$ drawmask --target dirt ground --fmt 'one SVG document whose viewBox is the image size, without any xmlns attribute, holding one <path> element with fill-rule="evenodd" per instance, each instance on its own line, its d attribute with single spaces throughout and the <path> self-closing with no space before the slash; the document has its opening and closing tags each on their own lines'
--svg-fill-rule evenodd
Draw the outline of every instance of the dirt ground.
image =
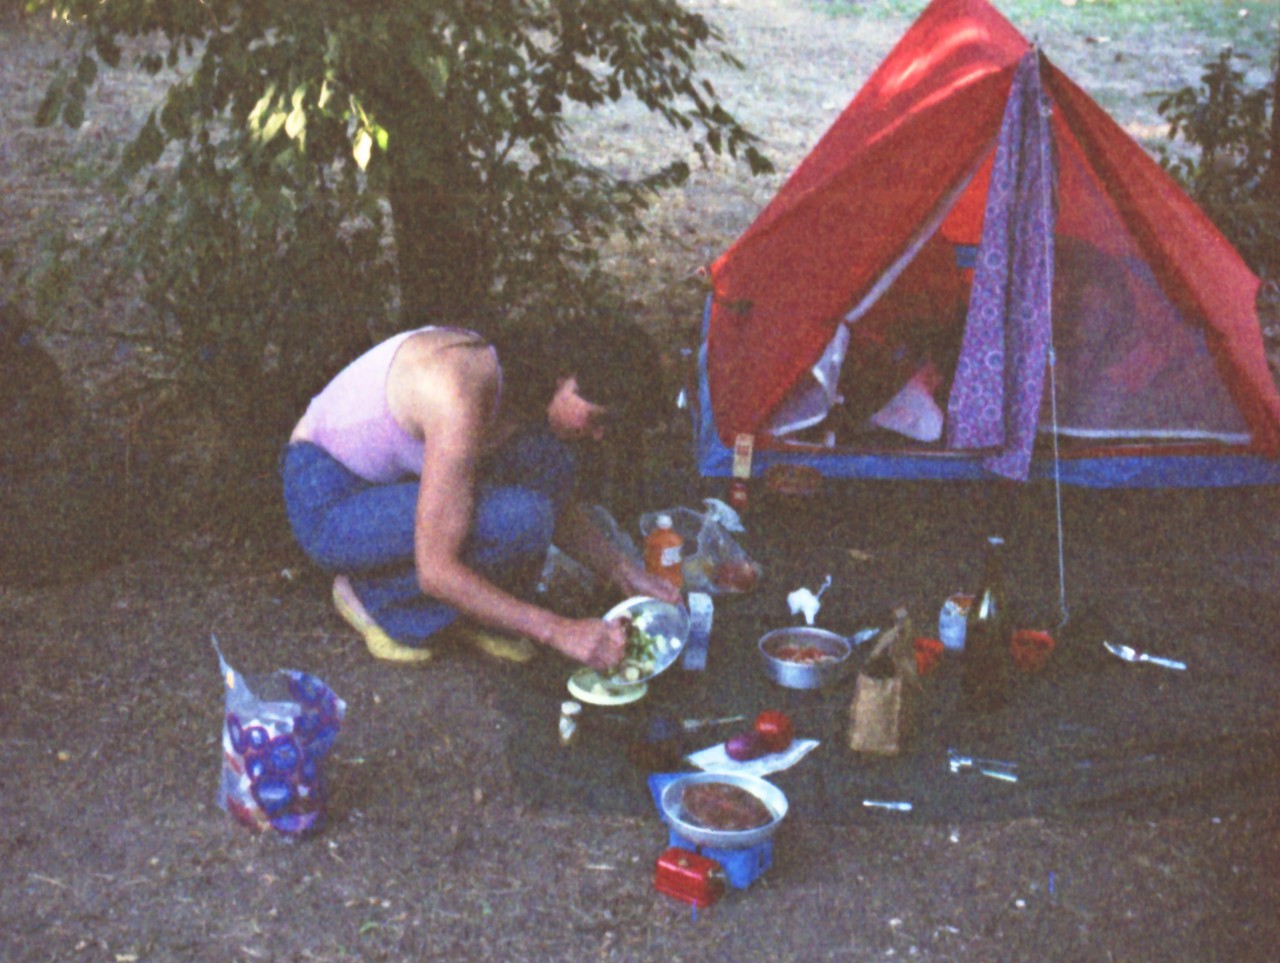
<svg viewBox="0 0 1280 963">
<path fill-rule="evenodd" d="M 368 658 L 326 604 L 327 584 L 286 545 L 249 551 L 225 538 L 215 520 L 120 562 L 58 585 L 0 587 L 0 955 L 4 961 L 467 960 L 922 960 L 1271 961 L 1280 945 L 1280 835 L 1275 817 L 1232 813 L 1146 819 L 1110 816 L 908 825 L 885 819 L 848 828 L 797 816 L 780 830 L 775 864 L 758 883 L 697 914 L 652 890 L 653 869 L 667 836 L 657 817 L 580 819 L 515 794 L 504 751 L 511 723 L 497 705 L 492 666 L 472 651 L 447 652 L 420 671 L 387 667 Z M 742 230 L 906 26 L 906 19 L 827 18 L 821 6 L 774 0 L 697 0 L 748 65 L 744 75 L 715 72 L 718 88 L 764 140 L 781 173 L 754 181 L 726 161 L 704 168 L 655 210 L 653 235 L 640 250 L 609 252 L 630 272 L 654 322 L 690 343 L 701 298 L 693 272 Z M 329 760 L 330 824 L 320 836 L 295 844 L 246 832 L 216 807 L 222 694 L 211 634 L 241 671 L 303 668 L 329 682 L 350 705 L 347 723 Z M 28 123 L 60 49 L 52 32 L 0 18 L 0 241 L 23 259 L 52 218 L 89 229 L 102 212 L 89 175 L 107 147 L 141 120 L 155 92 L 143 78 L 125 74 L 108 77 L 82 131 L 34 130 Z M 1189 83 L 1214 50 L 1173 29 L 1107 39 L 1083 32 L 1040 37 L 1051 57 L 1115 112 L 1141 138 L 1159 133 L 1152 105 L 1131 92 Z M 104 425 L 122 422 L 121 386 L 139 360 L 102 332 L 127 320 L 128 305 L 86 306 L 42 337 Z M 582 145 L 622 165 L 667 137 L 622 108 L 592 121 Z"/>
</svg>

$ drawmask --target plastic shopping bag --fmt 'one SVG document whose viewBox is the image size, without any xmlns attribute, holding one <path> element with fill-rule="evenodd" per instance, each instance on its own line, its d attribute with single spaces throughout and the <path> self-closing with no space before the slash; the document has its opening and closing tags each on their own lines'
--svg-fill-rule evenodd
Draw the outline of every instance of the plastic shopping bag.
<svg viewBox="0 0 1280 963">
<path fill-rule="evenodd" d="M 684 538 L 684 553 L 682 563 L 685 590 L 693 592 L 703 592 L 714 595 L 749 592 L 755 588 L 762 574 L 760 565 L 740 546 L 731 533 L 745 531 L 738 514 L 730 507 L 717 499 L 704 499 L 704 511 L 700 512 L 687 508 L 674 508 L 642 515 L 639 524 L 642 537 L 649 534 L 660 515 L 670 515 L 675 530 Z"/>
<path fill-rule="evenodd" d="M 338 736 L 347 706 L 326 684 L 314 676 L 295 670 L 281 670 L 249 681 L 226 662 L 214 639 L 226 690 L 222 740 L 222 771 L 217 803 L 237 821 L 258 832 L 269 828 L 289 837 L 299 837 L 319 831 L 325 822 L 327 799 L 321 763 Z"/>
</svg>

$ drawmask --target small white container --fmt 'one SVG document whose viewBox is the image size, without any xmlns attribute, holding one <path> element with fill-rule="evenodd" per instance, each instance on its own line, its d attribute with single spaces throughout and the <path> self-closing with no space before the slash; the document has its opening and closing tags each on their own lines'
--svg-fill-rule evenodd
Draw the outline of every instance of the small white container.
<svg viewBox="0 0 1280 963">
<path fill-rule="evenodd" d="M 571 745 L 577 738 L 579 720 L 582 712 L 582 705 L 575 701 L 564 701 L 561 705 L 561 713 L 559 721 L 559 731 L 560 741 L 563 746 Z"/>
<path fill-rule="evenodd" d="M 948 597 L 943 604 L 939 618 L 939 638 L 943 645 L 945 652 L 952 655 L 962 654 L 965 646 L 965 633 L 967 616 L 973 601 L 973 596 L 957 593 Z"/>
</svg>

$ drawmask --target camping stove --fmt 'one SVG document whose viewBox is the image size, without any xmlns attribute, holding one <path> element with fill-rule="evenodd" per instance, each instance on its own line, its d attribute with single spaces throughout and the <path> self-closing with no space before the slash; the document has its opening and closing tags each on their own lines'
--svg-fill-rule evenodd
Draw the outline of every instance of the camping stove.
<svg viewBox="0 0 1280 963">
<path fill-rule="evenodd" d="M 720 866 L 726 883 L 732 888 L 741 890 L 746 889 L 759 878 L 773 863 L 773 837 L 769 838 L 753 846 L 736 849 L 703 846 L 685 839 L 669 828 L 669 847 L 680 849 L 713 861 Z"/>
<path fill-rule="evenodd" d="M 685 896 L 703 892 L 707 886 L 704 877 L 716 867 L 722 877 L 722 885 L 741 890 L 746 889 L 769 869 L 773 861 L 773 836 L 768 837 L 754 845 L 736 848 L 716 847 L 700 844 L 686 838 L 668 825 L 668 848 L 659 860 L 655 876 L 655 888 L 690 903 L 694 900 Z M 661 813 L 661 789 L 678 775 L 654 773 L 649 776 L 649 788 Z M 684 867 L 674 861 L 683 857 L 688 863 Z"/>
</svg>

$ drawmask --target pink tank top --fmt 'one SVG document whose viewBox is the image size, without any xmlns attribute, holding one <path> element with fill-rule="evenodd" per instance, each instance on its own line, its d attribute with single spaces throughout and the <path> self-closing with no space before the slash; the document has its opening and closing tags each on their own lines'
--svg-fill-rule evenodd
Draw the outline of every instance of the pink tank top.
<svg viewBox="0 0 1280 963">
<path fill-rule="evenodd" d="M 428 327 L 397 334 L 375 346 L 349 364 L 310 402 L 306 414 L 307 431 L 310 441 L 322 448 L 355 474 L 370 482 L 388 483 L 404 477 L 420 475 L 424 452 L 423 442 L 406 432 L 396 421 L 388 407 L 386 382 L 393 357 L 406 339 Z"/>
</svg>

